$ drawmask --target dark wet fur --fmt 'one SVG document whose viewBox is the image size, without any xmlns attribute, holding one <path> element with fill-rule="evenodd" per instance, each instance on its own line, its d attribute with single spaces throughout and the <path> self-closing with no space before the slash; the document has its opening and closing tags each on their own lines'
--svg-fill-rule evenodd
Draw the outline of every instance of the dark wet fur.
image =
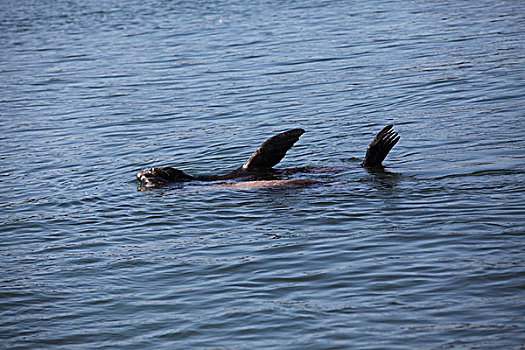
<svg viewBox="0 0 525 350">
<path fill-rule="evenodd" d="M 388 125 L 379 132 L 370 144 L 367 149 L 365 157 L 361 165 L 366 168 L 381 168 L 383 167 L 382 163 L 390 151 L 395 145 L 399 141 L 400 137 L 393 129 L 393 125 Z"/>
<path fill-rule="evenodd" d="M 273 167 L 279 163 L 290 149 L 305 131 L 301 129 L 293 129 L 288 131 L 275 135 L 260 145 L 247 161 L 240 168 L 223 175 L 189 175 L 180 170 L 171 167 L 153 168 L 147 171 L 139 172 L 136 177 L 143 188 L 159 188 L 167 185 L 192 181 L 219 181 L 223 180 L 252 181 L 260 181 L 281 180 L 283 176 L 297 173 L 320 172 L 325 172 L 335 168 L 325 167 L 313 167 L 309 166 L 289 169 L 274 169 Z M 394 126 L 388 125 L 379 132 L 368 147 L 362 166 L 369 169 L 382 169 L 382 162 L 390 151 L 399 140 L 399 135 L 392 130 Z"/>
</svg>

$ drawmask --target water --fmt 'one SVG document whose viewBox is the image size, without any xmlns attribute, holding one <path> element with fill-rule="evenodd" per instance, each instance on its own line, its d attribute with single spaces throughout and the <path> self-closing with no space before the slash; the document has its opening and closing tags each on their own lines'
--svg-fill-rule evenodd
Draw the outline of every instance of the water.
<svg viewBox="0 0 525 350">
<path fill-rule="evenodd" d="M 525 233 L 524 1 L 279 1 L 60 1 L 2 0 L 0 15 L 0 140 L 0 220 L 0 347 L 7 349 L 63 348 L 72 349 L 276 348 L 441 349 L 522 349 L 525 345 Z M 265 138 L 295 126 L 308 130 L 280 164 L 284 167 L 310 165 L 342 167 L 343 171 L 313 176 L 328 184 L 288 189 L 232 189 L 196 184 L 170 190 L 138 191 L 133 174 L 146 167 L 172 165 L 192 174 L 223 173 L 240 166 Z M 368 143 L 380 128 L 392 122 L 402 137 L 385 162 L 390 173 L 372 174 L 358 167 Z"/>
</svg>

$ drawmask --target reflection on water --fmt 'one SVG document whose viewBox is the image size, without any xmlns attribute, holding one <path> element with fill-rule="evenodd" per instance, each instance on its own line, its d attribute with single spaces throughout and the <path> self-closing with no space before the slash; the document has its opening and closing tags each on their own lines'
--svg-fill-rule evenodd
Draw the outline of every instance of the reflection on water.
<svg viewBox="0 0 525 350">
<path fill-rule="evenodd" d="M 397 183 L 401 180 L 402 175 L 394 172 L 389 171 L 383 168 L 364 168 L 368 174 L 372 175 L 372 181 L 373 185 L 377 187 L 377 189 L 391 189 L 395 187 Z"/>
<path fill-rule="evenodd" d="M 2 347 L 13 349 L 56 348 L 335 348 L 339 347 L 405 349 L 461 347 L 518 349 L 525 344 L 523 275 L 524 185 L 523 4 L 515 1 L 485 2 L 294 1 L 288 2 L 221 1 L 179 2 L 151 0 L 120 3 L 23 0 L 5 3 L 0 14 L 0 138 L 4 145 L 0 157 L 0 242 L 0 336 Z M 240 167 L 260 143 L 278 132 L 299 127 L 307 130 L 278 167 L 324 167 L 328 170 L 304 175 L 291 174 L 289 179 L 320 181 L 310 186 L 234 188 L 194 183 L 175 188 L 138 192 L 135 174 L 145 167 L 173 166 L 192 174 L 222 174 Z M 385 162 L 386 169 L 366 170 L 359 166 L 369 141 L 386 124 L 393 124 L 402 137 Z"/>
</svg>

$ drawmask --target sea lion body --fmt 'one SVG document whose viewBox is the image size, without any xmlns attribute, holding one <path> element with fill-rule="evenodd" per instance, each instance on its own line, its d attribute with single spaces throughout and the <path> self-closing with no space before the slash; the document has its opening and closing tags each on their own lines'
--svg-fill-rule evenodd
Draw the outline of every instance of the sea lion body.
<svg viewBox="0 0 525 350">
<path fill-rule="evenodd" d="M 322 172 L 327 169 L 334 169 L 327 167 L 304 167 L 288 169 L 277 169 L 273 168 L 285 157 L 286 153 L 298 140 L 305 131 L 301 129 L 293 129 L 273 136 L 260 145 L 247 161 L 240 167 L 223 175 L 189 175 L 180 170 L 171 167 L 151 168 L 150 170 L 137 173 L 136 177 L 140 184 L 140 188 L 158 188 L 191 181 L 223 181 L 230 187 L 293 186 L 308 185 L 318 182 L 312 180 L 287 179 L 286 176 L 297 173 L 316 172 Z M 399 135 L 392 130 L 393 125 L 388 125 L 379 132 L 368 147 L 362 166 L 366 168 L 382 168 L 382 162 L 392 148 L 399 140 Z"/>
</svg>

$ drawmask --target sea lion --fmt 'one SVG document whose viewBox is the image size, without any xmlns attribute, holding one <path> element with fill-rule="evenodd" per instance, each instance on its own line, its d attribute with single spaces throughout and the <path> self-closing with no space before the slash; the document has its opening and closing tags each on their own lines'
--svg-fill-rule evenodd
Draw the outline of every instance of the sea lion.
<svg viewBox="0 0 525 350">
<path fill-rule="evenodd" d="M 140 188 L 158 188 L 173 184 L 191 181 L 220 181 L 235 180 L 239 182 L 245 182 L 246 187 L 252 187 L 261 184 L 275 184 L 297 183 L 312 184 L 314 180 L 295 180 L 283 179 L 283 176 L 300 172 L 316 172 L 321 167 L 304 167 L 288 169 L 278 169 L 274 168 L 284 157 L 289 149 L 296 143 L 305 130 L 299 128 L 283 132 L 270 138 L 260 145 L 245 163 L 237 169 L 223 175 L 189 175 L 180 170 L 171 167 L 151 168 L 150 170 L 137 173 L 136 177 L 140 184 Z M 375 137 L 368 147 L 363 161 L 361 165 L 366 168 L 383 168 L 382 162 L 401 137 L 394 131 L 392 125 L 386 125 Z"/>
</svg>

